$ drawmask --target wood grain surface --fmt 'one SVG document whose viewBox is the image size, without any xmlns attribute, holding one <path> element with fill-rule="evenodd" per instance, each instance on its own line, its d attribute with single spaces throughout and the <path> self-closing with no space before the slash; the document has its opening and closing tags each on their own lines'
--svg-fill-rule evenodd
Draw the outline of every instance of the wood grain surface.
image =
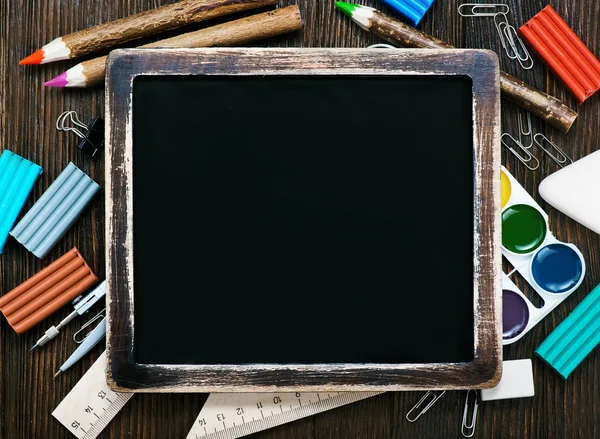
<svg viewBox="0 0 600 439">
<path fill-rule="evenodd" d="M 71 135 L 57 132 L 54 126 L 58 114 L 67 109 L 77 110 L 84 120 L 104 113 L 103 89 L 75 90 L 44 89 L 42 83 L 74 65 L 73 61 L 29 68 L 18 67 L 18 61 L 54 38 L 93 25 L 168 3 L 163 0 L 2 0 L 0 6 L 0 149 L 8 148 L 41 165 L 45 169 L 26 206 L 27 210 L 71 160 L 103 186 L 103 160 L 96 161 L 76 150 L 77 139 Z M 103 350 L 100 345 L 72 369 L 55 380 L 51 377 L 73 349 L 71 337 L 80 324 L 73 321 L 59 338 L 30 355 L 27 351 L 47 328 L 43 324 L 18 337 L 2 317 L 0 321 L 0 437 L 5 439 L 72 438 L 71 434 L 50 414 Z M 566 382 L 537 359 L 533 360 L 536 397 L 527 399 L 481 403 L 475 438 L 600 438 L 600 355 L 596 349 Z M 423 393 L 388 393 L 254 435 L 255 438 L 458 438 L 465 392 L 449 392 L 422 419 L 410 425 L 404 415 Z M 589 270 L 581 287 L 520 341 L 504 350 L 504 359 L 533 358 L 533 351 L 600 280 L 599 260 L 600 237 L 546 205 L 536 192 L 540 181 L 558 168 L 548 157 L 541 157 L 541 169 L 530 173 L 513 157 L 503 152 L 503 163 L 549 213 L 551 230 L 559 239 L 575 243 L 584 255 Z M 199 394 L 137 394 L 99 437 L 106 438 L 132 438 L 157 439 L 184 438 L 207 396 Z M 76 245 L 99 276 L 104 276 L 104 209 L 101 195 L 42 262 L 11 239 L 0 257 L 1 295 L 9 290 Z M 334 11 L 333 1 L 300 0 L 300 7 L 306 24 L 303 32 L 266 41 L 256 45 L 319 47 L 363 47 L 380 41 Z M 501 49 L 491 18 L 460 18 L 456 11 L 457 1 L 437 0 L 419 28 L 456 46 Z M 600 115 L 598 94 L 578 108 L 579 117 L 568 135 L 533 118 L 534 131 L 546 133 L 575 160 L 598 149 Z M 551 4 L 595 54 L 600 54 L 600 28 L 594 2 L 551 0 Z M 503 55 L 500 63 L 504 70 L 576 107 L 576 101 L 538 61 L 532 71 L 524 72 Z M 513 23 L 521 24 L 547 5 L 547 0 L 509 1 Z M 503 124 L 505 132 L 518 133 L 516 107 L 503 101 Z M 377 114 L 353 107 L 352 117 L 377 122 Z M 69 312 L 66 308 L 46 323 L 55 324 Z M 427 155 L 424 151 L 422 163 L 406 164 L 412 166 L 427 166 Z M 528 294 L 533 291 L 520 280 L 516 283 Z M 371 0 L 367 3 L 389 13 L 384 6 Z"/>
</svg>

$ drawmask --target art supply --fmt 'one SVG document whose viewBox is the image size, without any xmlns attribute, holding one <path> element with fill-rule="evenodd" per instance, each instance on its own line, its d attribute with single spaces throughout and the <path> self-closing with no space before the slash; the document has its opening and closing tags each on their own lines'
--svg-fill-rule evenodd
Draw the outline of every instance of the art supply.
<svg viewBox="0 0 600 439">
<path fill-rule="evenodd" d="M 576 221 L 595 232 L 600 234 L 600 150 L 593 153 L 558 171 L 545 178 L 539 186 L 539 194 L 551 205 Z"/>
<path fill-rule="evenodd" d="M 106 336 L 106 318 L 102 315 L 100 322 L 83 340 L 80 345 L 58 370 L 54 376 L 55 379 L 59 374 L 63 373 L 67 370 L 82 358 L 97 344 Z M 86 329 L 87 324 L 82 327 L 82 329 Z"/>
<path fill-rule="evenodd" d="M 41 64 L 78 57 L 133 40 L 146 37 L 194 23 L 200 22 L 229 14 L 276 4 L 276 0 L 238 0 L 234 2 L 223 0 L 184 0 L 102 24 L 57 38 L 20 62 L 21 65 L 30 64 Z"/>
<path fill-rule="evenodd" d="M 74 305 L 75 309 L 56 326 L 53 326 L 45 332 L 45 333 L 30 350 L 31 351 L 38 347 L 42 346 L 59 334 L 59 330 L 75 318 L 89 311 L 92 306 L 105 296 L 105 281 L 103 281 L 86 296 L 75 301 Z"/>
<path fill-rule="evenodd" d="M 494 24 L 502 46 L 508 58 L 517 61 L 523 69 L 528 70 L 533 67 L 533 60 L 523 42 L 519 37 L 516 30 L 508 20 L 509 6 L 505 4 L 481 4 L 470 3 L 459 5 L 458 10 L 459 15 L 466 17 L 493 17 Z"/>
<path fill-rule="evenodd" d="M 38 258 L 44 258 L 59 240 L 65 234 L 87 206 L 96 193 L 100 190 L 100 186 L 71 162 L 56 179 L 10 233 L 16 239 Z"/>
<path fill-rule="evenodd" d="M 98 280 L 76 248 L 70 251 L 5 295 L 0 298 L 0 309 L 13 329 L 19 334 L 23 333 L 61 308 L 92 286 Z"/>
<path fill-rule="evenodd" d="M 407 18 L 414 26 L 418 25 L 421 20 L 430 8 L 434 0 L 383 0 L 385 4 L 386 4 Z"/>
<path fill-rule="evenodd" d="M 600 285 L 595 287 L 569 315 L 542 343 L 536 350 L 536 354 L 564 378 L 566 379 L 583 360 L 600 342 Z"/>
<path fill-rule="evenodd" d="M 242 45 L 253 41 L 300 30 L 303 24 L 298 5 L 294 5 L 228 22 L 196 31 L 141 46 L 139 48 L 188 48 Z M 104 80 L 107 56 L 82 62 L 57 77 L 45 83 L 46 86 L 57 87 L 87 87 L 101 84 Z"/>
<path fill-rule="evenodd" d="M 130 393 L 114 393 L 107 385 L 105 372 L 106 366 L 106 353 L 104 352 L 52 413 L 54 417 L 79 439 L 95 439 L 128 401 L 134 395 Z"/>
<path fill-rule="evenodd" d="M 41 167 L 22 157 L 5 149 L 0 157 L 0 254 L 1 254 L 9 234 L 10 229 L 12 228 L 30 193 L 37 179 L 43 172 Z"/>
<path fill-rule="evenodd" d="M 104 147 L 104 120 L 99 117 L 95 117 L 87 125 L 80 121 L 75 111 L 64 111 L 58 118 L 56 124 L 56 129 L 60 131 L 72 132 L 81 139 L 78 148 L 93 157 L 97 157 L 98 151 Z M 67 126 L 68 119 L 75 126 Z"/>
<path fill-rule="evenodd" d="M 535 53 L 546 63 L 573 94 L 581 104 L 600 89 L 600 62 L 568 25 L 549 4 L 521 27 L 518 32 Z"/>
<path fill-rule="evenodd" d="M 503 367 L 502 378 L 496 387 L 489 389 L 484 389 L 480 390 L 480 396 L 482 401 L 488 401 L 517 398 L 532 397 L 535 395 L 532 365 L 531 359 L 522 359 L 520 360 L 508 360 L 503 362 Z"/>
<path fill-rule="evenodd" d="M 511 344 L 518 340 L 578 288 L 585 275 L 585 261 L 576 246 L 558 241 L 548 229 L 547 215 L 506 169 L 502 167 L 503 177 L 501 181 L 504 206 L 502 212 L 502 253 L 544 301 L 543 307 L 538 308 L 533 305 L 507 276 L 503 274 L 503 344 Z"/>
<path fill-rule="evenodd" d="M 344 2 L 336 2 L 336 6 L 349 16 L 364 29 L 374 33 L 390 42 L 409 47 L 436 49 L 446 49 L 454 47 L 447 43 L 415 29 L 399 21 L 389 17 L 372 8 Z M 577 113 L 572 110 L 555 98 L 531 87 L 520 80 L 501 71 L 501 87 L 504 97 L 528 111 L 533 113 L 564 132 L 568 132 L 577 117 Z"/>
<path fill-rule="evenodd" d="M 235 439 L 303 418 L 380 394 L 376 392 L 323 392 L 321 393 L 211 393 L 201 410 L 186 438 L 191 439 L 201 438 L 218 439 Z"/>
</svg>

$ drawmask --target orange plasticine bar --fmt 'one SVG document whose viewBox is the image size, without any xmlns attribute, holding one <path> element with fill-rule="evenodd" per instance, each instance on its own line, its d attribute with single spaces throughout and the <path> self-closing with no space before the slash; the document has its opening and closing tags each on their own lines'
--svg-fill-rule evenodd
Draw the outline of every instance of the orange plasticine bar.
<svg viewBox="0 0 600 439">
<path fill-rule="evenodd" d="M 5 295 L 0 298 L 0 310 L 4 315 L 9 323 L 18 334 L 23 333 L 55 312 L 96 283 L 98 279 L 87 264 L 76 248 L 70 251 Z"/>
</svg>

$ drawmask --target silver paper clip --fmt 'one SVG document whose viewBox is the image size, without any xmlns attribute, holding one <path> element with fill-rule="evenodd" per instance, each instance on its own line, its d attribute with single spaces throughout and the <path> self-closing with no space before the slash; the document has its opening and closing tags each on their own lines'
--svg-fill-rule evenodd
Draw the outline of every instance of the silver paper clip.
<svg viewBox="0 0 600 439">
<path fill-rule="evenodd" d="M 478 390 L 468 390 L 466 397 L 463 411 L 463 415 L 461 427 L 461 433 L 463 437 L 470 438 L 474 436 L 477 416 L 478 408 Z M 472 409 L 470 410 L 470 399 L 473 399 Z M 471 392 L 473 392 L 475 398 L 470 398 Z M 471 410 L 470 421 L 469 420 L 469 412 Z"/>
<path fill-rule="evenodd" d="M 459 15 L 466 17 L 492 17 L 499 13 L 508 13 L 510 10 L 508 5 L 504 4 L 495 4 L 489 3 L 485 4 L 481 3 L 467 3 L 459 5 L 458 10 Z"/>
<path fill-rule="evenodd" d="M 84 341 L 87 336 L 87 335 L 83 337 L 80 339 L 78 339 L 78 335 L 87 328 L 95 322 L 96 322 L 97 320 L 99 325 L 105 317 L 105 315 L 103 314 L 106 310 L 106 308 L 101 311 L 95 316 L 83 325 L 82 326 L 78 331 L 74 333 L 73 338 L 74 342 L 78 344 L 80 344 Z"/>
<path fill-rule="evenodd" d="M 573 160 L 569 157 L 553 142 L 541 133 L 536 133 L 533 137 L 534 143 L 543 151 L 556 163 L 561 167 L 565 166 L 566 164 L 573 163 Z M 548 149 L 543 146 L 544 141 L 551 147 Z M 553 148 L 557 155 L 555 155 L 549 150 Z"/>
<path fill-rule="evenodd" d="M 530 55 L 525 45 L 522 40 L 518 35 L 515 28 L 510 24 L 506 13 L 499 13 L 494 16 L 493 20 L 503 48 L 507 56 L 512 60 L 516 59 L 523 69 L 528 70 L 533 67 L 533 59 Z"/>
<path fill-rule="evenodd" d="M 501 144 L 506 148 L 520 161 L 530 170 L 533 171 L 537 170 L 539 167 L 539 161 L 521 142 L 517 140 L 511 135 L 507 133 L 503 133 L 501 137 Z M 525 157 L 520 154 L 505 139 L 510 139 L 510 140 L 525 156 Z M 528 163 L 533 162 L 534 164 L 533 166 Z"/>
<path fill-rule="evenodd" d="M 438 393 L 435 391 L 428 391 L 409 411 L 406 415 L 406 419 L 411 423 L 416 421 L 420 417 L 428 411 L 432 406 L 447 392 L 445 390 Z M 419 408 L 426 403 L 426 404 L 415 416 L 411 416 L 412 412 L 419 409 Z M 429 399 L 429 402 L 425 402 Z"/>
<path fill-rule="evenodd" d="M 71 110 L 63 112 L 57 119 L 56 124 L 56 129 L 59 131 L 64 131 L 66 132 L 71 131 L 79 137 L 83 139 L 85 136 L 82 130 L 88 131 L 87 125 L 80 121 L 77 115 L 76 111 Z M 67 126 L 67 121 L 70 120 L 75 127 Z M 79 127 L 80 129 L 76 128 Z"/>
<path fill-rule="evenodd" d="M 523 113 L 519 108 L 518 115 L 519 137 L 520 144 L 525 148 L 529 149 L 533 144 L 533 138 L 531 118 L 531 114 L 528 112 L 526 112 L 526 125 L 523 121 Z M 529 142 L 527 146 L 523 140 L 523 137 L 529 137 Z"/>
</svg>

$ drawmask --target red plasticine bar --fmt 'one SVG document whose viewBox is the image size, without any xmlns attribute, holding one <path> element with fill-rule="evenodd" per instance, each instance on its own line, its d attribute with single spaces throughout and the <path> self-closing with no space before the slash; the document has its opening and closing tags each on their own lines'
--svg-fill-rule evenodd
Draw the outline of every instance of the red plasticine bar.
<svg viewBox="0 0 600 439">
<path fill-rule="evenodd" d="M 600 62 L 550 5 L 549 5 L 518 29 L 519 35 L 531 48 L 555 73 L 576 97 L 580 104 L 600 89 Z"/>
</svg>

